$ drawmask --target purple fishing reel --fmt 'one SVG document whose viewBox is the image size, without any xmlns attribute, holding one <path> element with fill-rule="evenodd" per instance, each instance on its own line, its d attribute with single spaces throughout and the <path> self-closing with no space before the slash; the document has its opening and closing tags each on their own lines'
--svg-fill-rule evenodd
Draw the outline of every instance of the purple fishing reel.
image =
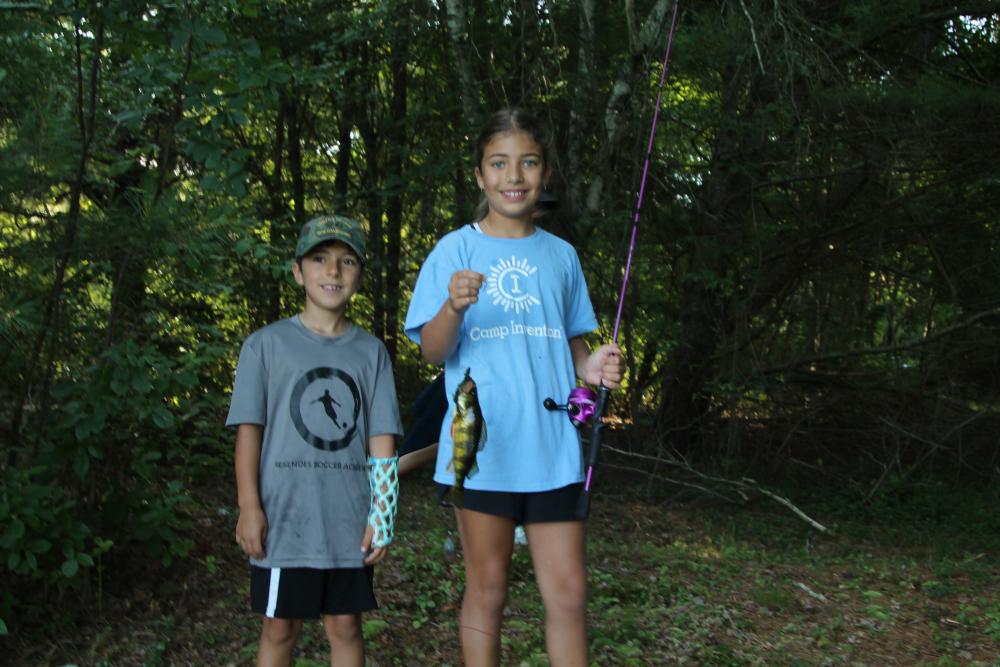
<svg viewBox="0 0 1000 667">
<path fill-rule="evenodd" d="M 561 410 L 566 411 L 572 424 L 578 428 L 586 425 L 593 419 L 596 409 L 597 394 L 588 387 L 575 387 L 570 393 L 566 404 L 557 404 L 552 398 L 546 398 L 542 404 L 549 411 Z"/>
</svg>

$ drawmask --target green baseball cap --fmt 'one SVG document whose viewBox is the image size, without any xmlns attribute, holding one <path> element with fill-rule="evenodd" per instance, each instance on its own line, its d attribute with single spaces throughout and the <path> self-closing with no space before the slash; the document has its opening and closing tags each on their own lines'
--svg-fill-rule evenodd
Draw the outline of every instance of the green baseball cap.
<svg viewBox="0 0 1000 667">
<path fill-rule="evenodd" d="M 300 232 L 295 251 L 295 259 L 300 260 L 314 248 L 318 245 L 331 241 L 340 241 L 351 247 L 364 264 L 365 258 L 365 233 L 360 223 L 350 218 L 339 215 L 326 215 L 314 218 L 304 224 Z"/>
</svg>

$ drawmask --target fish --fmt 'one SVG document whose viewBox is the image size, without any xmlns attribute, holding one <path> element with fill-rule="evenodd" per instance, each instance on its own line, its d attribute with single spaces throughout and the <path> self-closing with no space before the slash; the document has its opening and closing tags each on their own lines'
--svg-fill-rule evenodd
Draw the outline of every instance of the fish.
<svg viewBox="0 0 1000 667">
<path fill-rule="evenodd" d="M 487 437 L 487 430 L 478 399 L 477 385 L 470 375 L 471 368 L 467 368 L 463 379 L 459 384 L 454 395 L 454 410 L 451 428 L 452 446 L 452 459 L 447 468 L 454 472 L 454 481 L 451 491 L 451 501 L 458 507 L 462 508 L 464 500 L 464 482 L 475 475 L 479 470 L 476 460 L 478 452 L 484 449 Z"/>
</svg>

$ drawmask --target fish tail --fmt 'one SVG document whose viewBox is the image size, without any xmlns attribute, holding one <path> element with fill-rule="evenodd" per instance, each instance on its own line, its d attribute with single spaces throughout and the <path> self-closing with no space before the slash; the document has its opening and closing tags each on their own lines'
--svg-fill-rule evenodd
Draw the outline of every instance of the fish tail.
<svg viewBox="0 0 1000 667">
<path fill-rule="evenodd" d="M 463 487 L 456 483 L 452 486 L 450 495 L 453 504 L 458 508 L 462 508 L 464 504 L 464 492 Z"/>
</svg>

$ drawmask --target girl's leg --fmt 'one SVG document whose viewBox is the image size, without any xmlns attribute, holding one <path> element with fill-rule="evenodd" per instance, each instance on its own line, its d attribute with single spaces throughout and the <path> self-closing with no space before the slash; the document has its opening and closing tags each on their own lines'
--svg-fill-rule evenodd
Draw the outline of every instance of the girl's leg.
<svg viewBox="0 0 1000 667">
<path fill-rule="evenodd" d="M 363 667 L 365 663 L 363 637 L 361 627 L 361 614 L 343 614 L 341 615 L 326 615 L 322 616 L 325 633 L 330 645 L 330 663 L 332 667 Z"/>
<path fill-rule="evenodd" d="M 258 651 L 257 667 L 290 667 L 293 648 L 303 625 L 303 621 L 295 619 L 271 618 L 264 616 Z"/>
<path fill-rule="evenodd" d="M 584 561 L 585 537 L 584 523 L 580 521 L 532 523 L 525 526 L 537 581 L 545 609 L 545 627 L 547 651 L 552 667 L 584 666 L 588 665 L 588 642 L 586 626 L 586 574 Z"/>
<path fill-rule="evenodd" d="M 514 522 L 510 519 L 465 509 L 455 509 L 461 538 L 465 567 L 465 589 L 460 618 L 460 637 L 464 661 L 466 667 L 497 667 L 500 663 L 500 630 L 502 613 L 507 594 L 507 578 L 512 554 Z"/>
</svg>

